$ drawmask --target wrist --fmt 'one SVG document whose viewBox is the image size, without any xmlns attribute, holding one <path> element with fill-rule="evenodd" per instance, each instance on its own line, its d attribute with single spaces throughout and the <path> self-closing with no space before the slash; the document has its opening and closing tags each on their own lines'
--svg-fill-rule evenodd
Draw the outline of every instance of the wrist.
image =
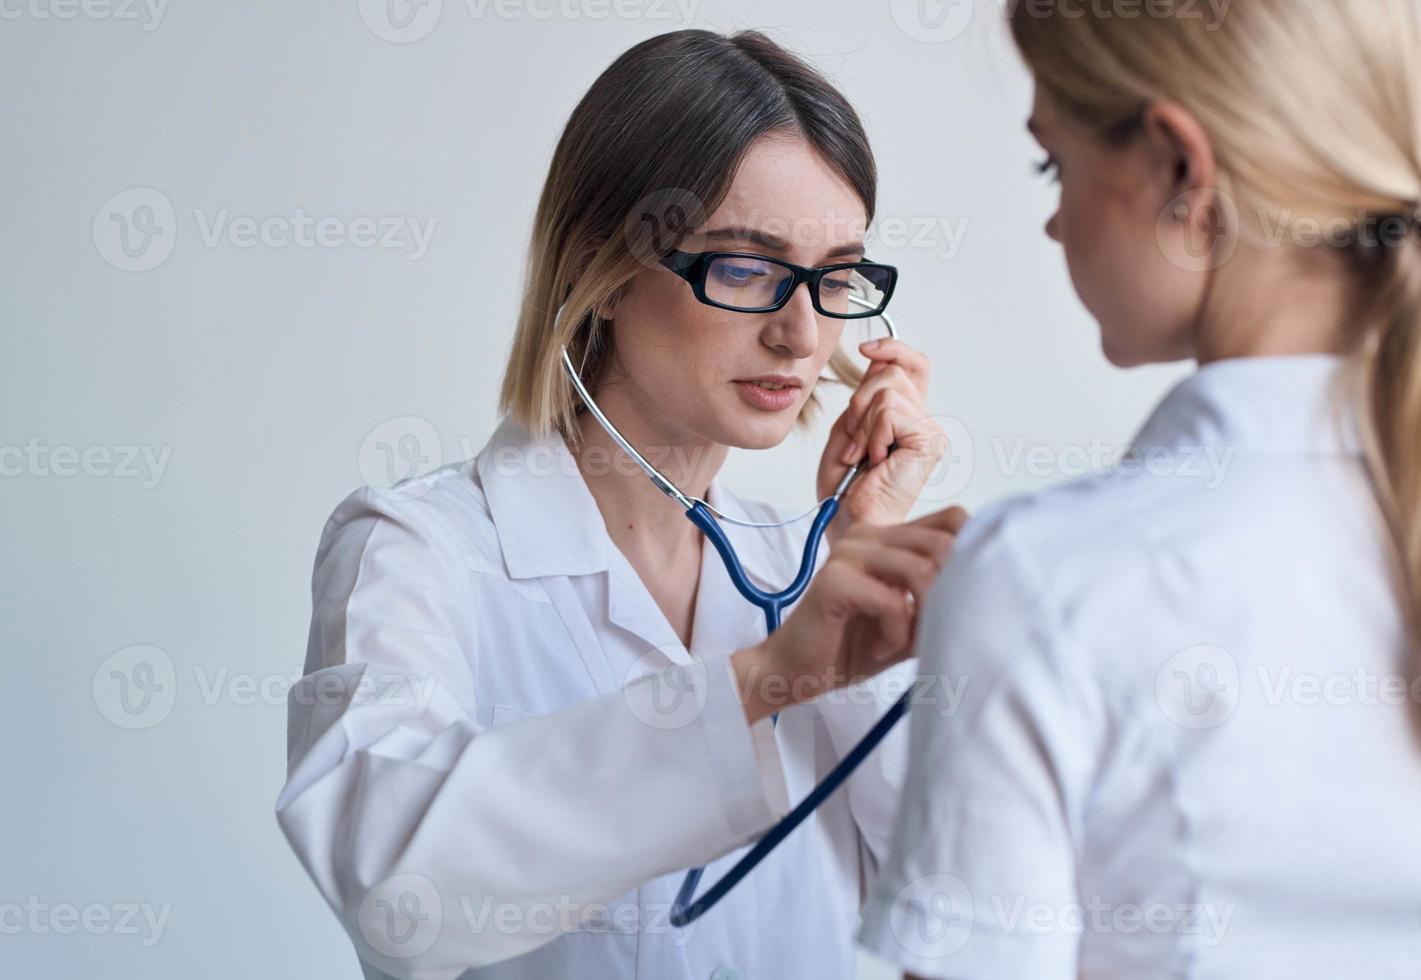
<svg viewBox="0 0 1421 980">
<path fill-rule="evenodd" d="M 826 528 L 824 539 L 831 550 L 835 547 L 842 537 L 857 521 L 849 511 L 847 507 L 841 506 Z"/>
</svg>

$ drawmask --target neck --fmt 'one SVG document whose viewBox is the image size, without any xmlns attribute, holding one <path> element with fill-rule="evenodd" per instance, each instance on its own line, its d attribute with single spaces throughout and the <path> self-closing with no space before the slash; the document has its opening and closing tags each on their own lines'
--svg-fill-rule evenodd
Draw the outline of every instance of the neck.
<svg viewBox="0 0 1421 980">
<path fill-rule="evenodd" d="M 682 506 L 655 486 L 643 471 L 603 429 L 589 411 L 579 418 L 580 446 L 572 450 L 581 473 L 602 514 L 610 537 L 635 566 L 666 566 L 699 553 L 701 534 L 685 517 Z M 595 396 L 601 410 L 641 455 L 688 496 L 704 499 L 729 450 L 726 446 L 685 431 L 675 432 L 653 421 L 656 413 L 631 404 L 615 386 L 607 386 Z"/>
<path fill-rule="evenodd" d="M 1200 365 L 1229 358 L 1347 352 L 1352 342 L 1357 298 L 1346 277 L 1330 262 L 1320 261 L 1305 269 L 1275 250 L 1274 254 L 1249 256 L 1255 261 L 1241 260 L 1243 253 L 1215 273 L 1195 335 L 1195 355 Z"/>
</svg>

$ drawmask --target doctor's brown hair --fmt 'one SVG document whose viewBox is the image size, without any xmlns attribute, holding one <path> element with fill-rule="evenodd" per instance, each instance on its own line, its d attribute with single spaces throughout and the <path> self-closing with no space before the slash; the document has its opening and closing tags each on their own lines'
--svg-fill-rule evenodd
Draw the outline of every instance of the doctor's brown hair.
<svg viewBox="0 0 1421 980">
<path fill-rule="evenodd" d="M 1421 604 L 1421 6 L 1414 0 L 1235 0 L 1220 22 L 1209 23 L 1191 0 L 1163 0 L 1156 15 L 1135 18 L 1084 16 L 1076 0 L 1008 0 L 1011 32 L 1039 87 L 1074 119 L 1101 134 L 1121 133 L 1142 108 L 1156 101 L 1174 101 L 1195 115 L 1213 141 L 1221 171 L 1220 185 L 1244 214 L 1266 216 L 1279 230 L 1321 220 L 1323 227 L 1356 227 L 1346 244 L 1325 244 L 1355 283 L 1359 309 L 1347 361 L 1368 467 L 1399 551 L 1404 611 L 1412 631 L 1413 667 L 1420 672 Z M 1391 234 L 1361 234 L 1362 221 Z"/>
<path fill-rule="evenodd" d="M 781 134 L 802 138 L 838 171 L 859 196 L 870 221 L 875 211 L 877 172 L 867 137 L 854 108 L 819 72 L 760 33 L 748 31 L 726 36 L 702 30 L 682 30 L 651 38 L 622 53 L 597 79 L 573 111 L 553 155 L 536 214 L 517 329 L 501 386 L 499 407 L 541 438 L 554 428 L 572 444 L 578 440 L 577 414 L 584 409 L 560 362 L 563 344 L 593 395 L 612 359 L 610 322 L 599 313 L 611 308 L 628 282 L 684 239 L 723 200 L 744 152 L 762 135 Z M 829 380 L 856 386 L 863 376 L 842 348 L 828 361 Z M 821 405 L 812 393 L 797 421 L 810 422 Z"/>
</svg>

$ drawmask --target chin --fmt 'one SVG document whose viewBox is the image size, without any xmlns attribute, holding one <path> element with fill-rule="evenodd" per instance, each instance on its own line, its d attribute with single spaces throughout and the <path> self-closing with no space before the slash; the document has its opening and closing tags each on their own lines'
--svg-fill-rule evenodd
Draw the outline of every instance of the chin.
<svg viewBox="0 0 1421 980">
<path fill-rule="evenodd" d="M 1109 326 L 1101 322 L 1101 350 L 1108 362 L 1117 368 L 1130 368 L 1175 359 L 1164 350 L 1165 345 L 1145 336 L 1146 330 L 1117 325 Z"/>
<path fill-rule="evenodd" d="M 741 428 L 741 438 L 730 444 L 738 448 L 756 450 L 772 449 L 782 444 L 788 438 L 794 422 L 778 423 L 766 420 L 755 426 L 746 426 Z"/>
<path fill-rule="evenodd" d="M 1135 367 L 1149 362 L 1148 358 L 1140 356 L 1139 352 L 1113 345 L 1107 342 L 1102 342 L 1102 350 L 1105 358 L 1112 366 L 1123 369 Z"/>
<path fill-rule="evenodd" d="M 772 449 L 783 443 L 793 430 L 798 414 L 798 410 L 787 410 L 772 416 L 742 406 L 732 418 L 726 418 L 721 428 L 726 437 L 717 441 L 737 449 L 757 450 Z"/>
<path fill-rule="evenodd" d="M 1136 337 L 1121 338 L 1103 330 L 1101 340 L 1102 353 L 1114 367 L 1130 368 L 1153 364 L 1163 364 L 1187 359 L 1193 356 L 1188 344 L 1177 341 L 1156 339 L 1147 343 Z"/>
</svg>

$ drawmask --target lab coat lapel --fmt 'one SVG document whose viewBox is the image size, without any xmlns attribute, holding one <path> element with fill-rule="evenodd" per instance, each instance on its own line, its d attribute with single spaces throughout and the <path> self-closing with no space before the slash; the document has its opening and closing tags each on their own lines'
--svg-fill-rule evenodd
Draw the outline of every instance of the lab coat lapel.
<svg viewBox="0 0 1421 980">
<path fill-rule="evenodd" d="M 640 659 L 648 666 L 659 666 L 652 662 L 657 650 L 671 663 L 688 664 L 691 657 L 649 590 L 621 551 L 612 543 L 609 547 L 607 594 L 607 616 L 609 621 L 636 635 L 650 648 Z"/>
<path fill-rule="evenodd" d="M 611 545 L 599 510 L 560 434 L 552 433 L 539 441 L 511 416 L 506 416 L 479 455 L 475 465 L 497 535 L 506 570 L 511 579 L 536 579 L 549 597 L 598 691 L 613 691 L 620 685 L 596 630 L 569 577 L 607 572 Z"/>
<path fill-rule="evenodd" d="M 609 543 L 598 507 L 561 435 L 554 432 L 538 440 L 510 416 L 505 417 L 479 455 L 475 465 L 498 537 L 507 574 L 514 579 L 589 574 L 607 569 Z"/>
<path fill-rule="evenodd" d="M 597 690 L 603 693 L 619 689 L 622 685 L 609 663 L 604 646 L 593 627 L 581 602 L 575 592 L 569 579 L 560 575 L 544 580 L 544 586 L 562 622 L 579 653 Z"/>
</svg>

